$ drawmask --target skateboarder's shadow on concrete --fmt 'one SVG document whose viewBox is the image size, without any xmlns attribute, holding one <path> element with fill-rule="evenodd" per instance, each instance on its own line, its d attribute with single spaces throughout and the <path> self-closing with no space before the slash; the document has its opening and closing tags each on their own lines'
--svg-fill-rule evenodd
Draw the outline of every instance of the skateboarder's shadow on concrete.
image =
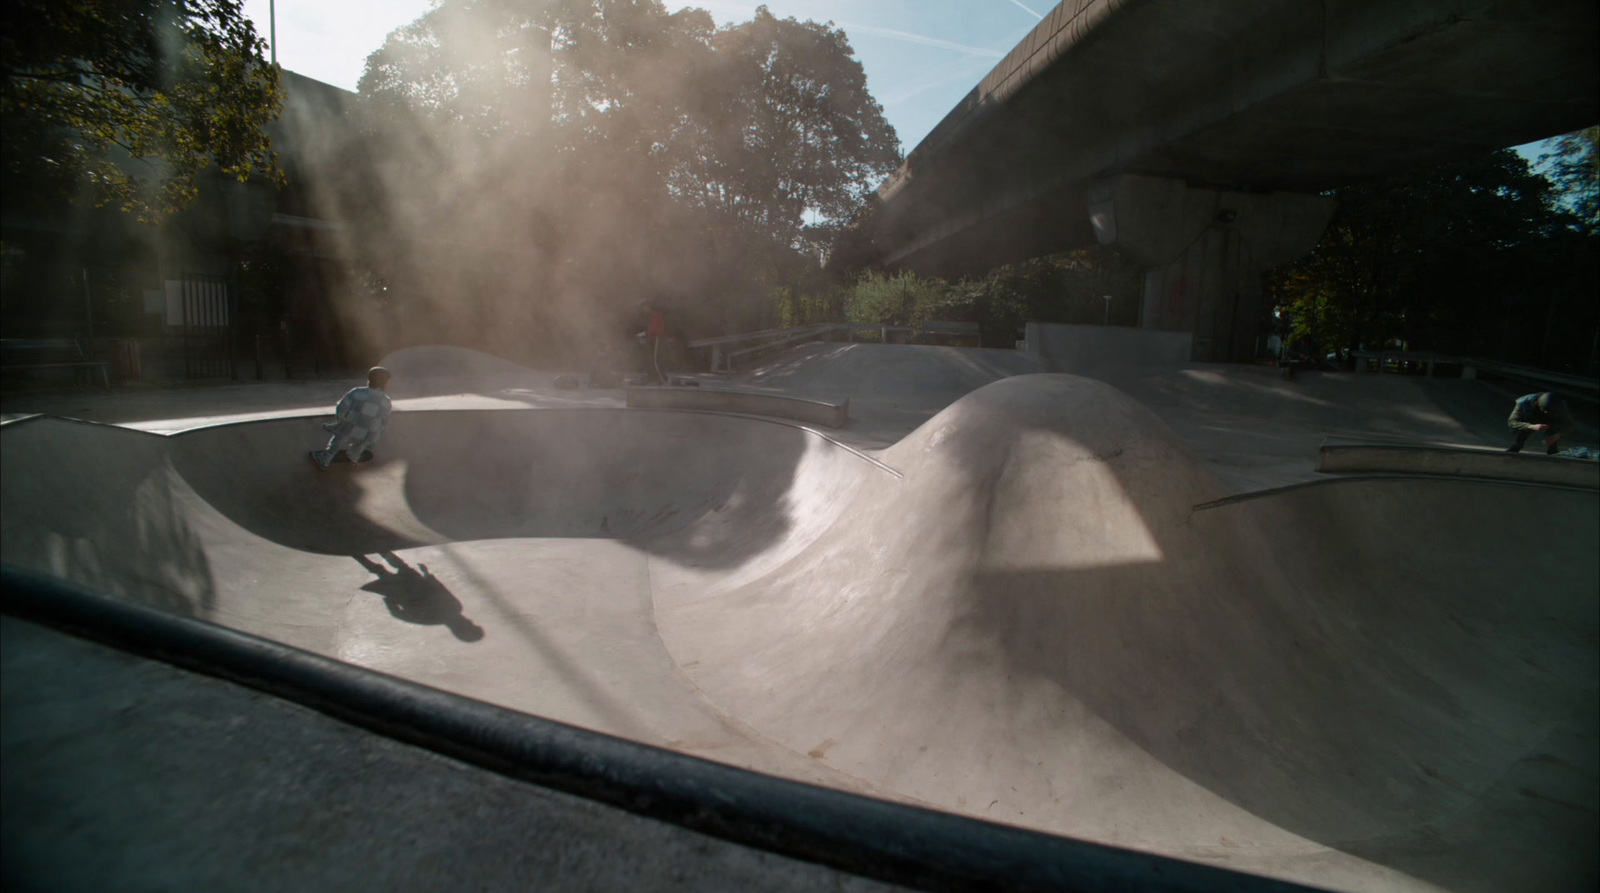
<svg viewBox="0 0 1600 893">
<path fill-rule="evenodd" d="M 484 630 L 463 615 L 463 606 L 444 584 L 430 573 L 425 565 L 419 563 L 420 571 L 411 567 L 390 551 L 377 553 L 389 564 L 388 568 L 362 555 L 351 556 L 379 578 L 361 586 L 362 590 L 381 594 L 392 617 L 405 622 L 422 625 L 444 625 L 462 642 L 476 642 L 485 636 Z"/>
</svg>

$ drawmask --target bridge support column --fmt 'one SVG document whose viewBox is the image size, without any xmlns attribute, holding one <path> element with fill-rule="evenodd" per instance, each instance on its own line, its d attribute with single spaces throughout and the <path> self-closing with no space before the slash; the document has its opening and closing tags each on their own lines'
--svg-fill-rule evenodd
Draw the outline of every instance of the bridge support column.
<svg viewBox="0 0 1600 893">
<path fill-rule="evenodd" d="M 1148 329 L 1193 332 L 1193 361 L 1244 362 L 1252 358 L 1263 312 L 1262 272 L 1305 255 L 1315 247 L 1337 204 L 1331 197 L 1278 192 L 1260 194 L 1191 187 L 1182 180 L 1140 175 L 1122 175 L 1097 184 L 1087 193 L 1091 223 L 1101 244 L 1113 245 L 1147 269 L 1140 325 Z"/>
</svg>

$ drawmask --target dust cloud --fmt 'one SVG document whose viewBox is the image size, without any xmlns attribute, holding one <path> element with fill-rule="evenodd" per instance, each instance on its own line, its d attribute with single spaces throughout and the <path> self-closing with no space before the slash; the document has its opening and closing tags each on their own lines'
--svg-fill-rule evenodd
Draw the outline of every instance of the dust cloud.
<svg viewBox="0 0 1600 893">
<path fill-rule="evenodd" d="M 771 325 L 773 290 L 820 272 L 820 248 L 849 210 L 899 161 L 898 146 L 841 31 L 824 25 L 775 19 L 762 8 L 750 23 L 718 29 L 708 12 L 634 0 L 447 0 L 394 34 L 370 57 L 357 95 L 334 114 L 296 113 L 293 81 L 281 129 L 301 155 L 296 172 L 308 217 L 341 222 L 332 239 L 344 264 L 337 283 L 324 283 L 348 356 L 370 359 L 411 344 L 448 344 L 479 349 L 525 364 L 579 368 L 615 363 L 628 352 L 642 301 L 667 310 L 677 340 Z"/>
</svg>

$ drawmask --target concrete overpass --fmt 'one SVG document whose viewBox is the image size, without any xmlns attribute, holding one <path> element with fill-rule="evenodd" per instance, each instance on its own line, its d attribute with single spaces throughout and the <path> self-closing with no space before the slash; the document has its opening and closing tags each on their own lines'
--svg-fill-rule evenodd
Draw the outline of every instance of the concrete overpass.
<svg viewBox="0 0 1600 893">
<path fill-rule="evenodd" d="M 1313 248 L 1334 208 L 1324 190 L 1361 179 L 1421 167 L 1577 129 L 1600 121 L 1600 5 L 1590 0 L 1322 0 L 1233 0 L 1224 4 L 1161 0 L 1064 0 L 910 154 L 901 169 L 881 186 L 865 218 L 836 246 L 835 265 L 871 265 L 949 276 L 980 273 L 999 264 L 1097 243 L 1115 245 L 1148 268 L 1140 323 L 1147 328 L 1192 331 L 1196 360 L 1239 360 L 1250 355 L 1260 314 L 1261 271 L 1292 260 Z"/>
</svg>

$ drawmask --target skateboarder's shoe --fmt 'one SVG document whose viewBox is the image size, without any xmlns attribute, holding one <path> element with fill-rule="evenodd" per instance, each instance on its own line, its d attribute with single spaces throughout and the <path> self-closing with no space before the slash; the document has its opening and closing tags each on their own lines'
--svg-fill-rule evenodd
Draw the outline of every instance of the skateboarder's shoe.
<svg viewBox="0 0 1600 893">
<path fill-rule="evenodd" d="M 319 468 L 327 470 L 336 465 L 364 464 L 371 461 L 374 457 L 371 450 L 364 450 L 358 460 L 352 460 L 348 451 L 342 449 L 335 453 L 324 463 L 321 457 L 326 451 L 311 451 L 310 455 L 312 460 L 318 464 Z"/>
<path fill-rule="evenodd" d="M 313 464 L 320 470 L 327 470 L 327 468 L 322 462 L 316 450 L 313 450 L 308 452 L 308 457 Z"/>
</svg>

